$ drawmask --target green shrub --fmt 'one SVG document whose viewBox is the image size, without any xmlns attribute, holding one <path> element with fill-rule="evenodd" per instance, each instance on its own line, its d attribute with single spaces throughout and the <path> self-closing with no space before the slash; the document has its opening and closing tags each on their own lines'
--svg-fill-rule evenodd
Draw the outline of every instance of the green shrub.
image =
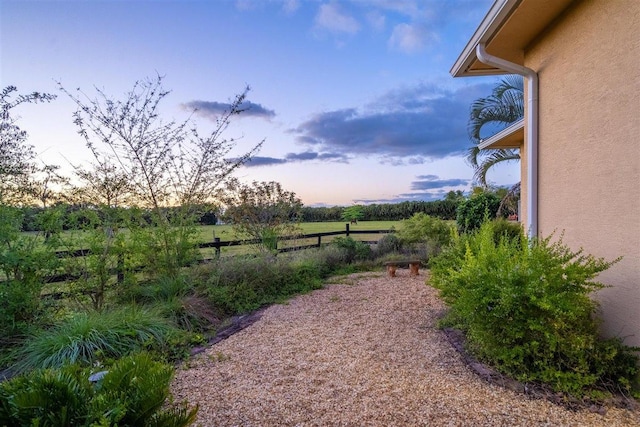
<svg viewBox="0 0 640 427">
<path fill-rule="evenodd" d="M 142 353 L 126 357 L 115 362 L 95 385 L 90 384 L 88 370 L 70 366 L 60 369 L 37 370 L 25 375 L 0 384 L 0 425 L 23 426 L 138 426 L 146 425 L 187 426 L 194 422 L 198 407 L 189 408 L 186 403 L 169 407 L 164 407 L 170 395 L 169 387 L 173 374 L 173 368 L 168 365 L 155 361 L 147 354 Z"/>
<path fill-rule="evenodd" d="M 166 320 L 153 311 L 132 307 L 125 307 L 118 310 L 102 313 L 78 314 L 49 330 L 44 330 L 27 339 L 22 348 L 17 351 L 18 361 L 14 368 L 19 372 L 40 368 L 58 368 L 67 364 L 77 364 L 88 365 L 106 358 L 118 358 L 144 348 L 160 348 L 173 329 Z"/>
<path fill-rule="evenodd" d="M 54 254 L 59 245 L 59 240 L 54 232 L 58 230 L 59 223 L 51 219 L 46 224 L 49 228 L 45 228 L 47 239 L 39 235 L 21 233 L 23 214 L 18 208 L 0 205 L 0 302 L 0 347 L 10 345 L 14 339 L 27 331 L 31 325 L 39 323 L 45 314 L 41 302 L 40 296 L 46 276 L 54 272 L 60 265 L 60 261 Z M 47 216 L 56 217 L 58 210 L 51 210 Z M 43 220 L 45 214 L 41 214 L 37 220 Z"/>
<path fill-rule="evenodd" d="M 361 261 L 369 259 L 372 257 L 372 252 L 371 247 L 367 244 L 361 241 L 357 241 L 350 237 L 336 237 L 330 244 L 342 249 L 346 250 L 347 254 L 347 263 L 351 263 L 355 261 Z"/>
<path fill-rule="evenodd" d="M 210 266 L 209 276 L 206 280 L 206 293 L 213 306 L 217 308 L 223 316 L 249 312 L 265 305 L 280 301 L 293 295 L 322 287 L 321 277 L 324 267 L 312 259 L 300 259 L 292 261 L 292 257 L 275 257 L 267 254 L 262 256 L 252 257 L 237 257 L 221 259 Z"/>
<path fill-rule="evenodd" d="M 593 279 L 614 263 L 571 250 L 562 243 L 562 239 L 552 243 L 551 238 L 529 241 L 523 235 L 522 240 L 503 237 L 496 242 L 496 224 L 488 221 L 476 233 L 465 238 L 458 238 L 453 246 L 432 262 L 431 284 L 441 290 L 441 295 L 451 308 L 449 319 L 466 332 L 470 349 L 481 358 L 488 361 L 502 371 L 522 381 L 539 381 L 551 385 L 555 390 L 580 395 L 596 387 L 605 387 L 613 383 L 618 387 L 629 390 L 638 373 L 637 358 L 618 339 L 602 341 L 598 337 L 598 323 L 595 317 L 596 304 L 588 294 L 605 286 Z"/>
<path fill-rule="evenodd" d="M 428 258 L 439 253 L 442 249 L 450 243 L 452 238 L 452 228 L 448 222 L 422 213 L 417 213 L 407 220 L 403 220 L 399 231 L 398 236 L 404 245 L 415 245 L 419 251 L 421 245 L 426 245 L 424 258 Z"/>
<path fill-rule="evenodd" d="M 511 241 L 515 242 L 519 244 L 524 236 L 524 231 L 521 223 L 513 221 L 508 221 L 503 218 L 493 220 L 493 228 L 494 242 L 498 245 L 500 238 L 506 238 Z"/>
<path fill-rule="evenodd" d="M 500 198 L 492 193 L 484 192 L 473 196 L 463 201 L 458 205 L 456 213 L 456 220 L 459 231 L 463 233 L 467 233 L 478 229 L 485 220 L 495 218 L 500 204 Z"/>
<path fill-rule="evenodd" d="M 379 240 L 376 246 L 375 253 L 375 257 L 381 257 L 388 254 L 399 252 L 402 248 L 402 244 L 400 238 L 395 234 L 387 234 Z"/>
<path fill-rule="evenodd" d="M 25 376 L 18 377 L 0 384 L 0 425 L 7 426 L 66 426 L 89 425 L 88 402 L 93 394 L 89 380 L 77 376 L 72 367 L 64 370 L 41 370 L 35 371 Z"/>
</svg>

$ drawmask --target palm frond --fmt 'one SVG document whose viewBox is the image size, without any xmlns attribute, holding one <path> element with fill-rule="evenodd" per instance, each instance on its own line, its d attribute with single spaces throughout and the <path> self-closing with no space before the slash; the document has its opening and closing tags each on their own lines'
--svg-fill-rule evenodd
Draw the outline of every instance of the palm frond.
<svg viewBox="0 0 640 427">
<path fill-rule="evenodd" d="M 487 182 L 486 177 L 489 170 L 497 164 L 504 162 L 518 161 L 520 157 L 518 150 L 508 149 L 496 149 L 494 150 L 487 150 L 485 154 L 487 154 L 479 163 L 474 172 L 474 180 L 484 187 L 487 187 Z"/>
</svg>

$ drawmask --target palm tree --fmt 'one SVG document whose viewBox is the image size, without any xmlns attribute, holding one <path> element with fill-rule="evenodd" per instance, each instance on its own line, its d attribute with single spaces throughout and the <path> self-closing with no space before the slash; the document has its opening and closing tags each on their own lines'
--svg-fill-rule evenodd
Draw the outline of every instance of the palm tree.
<svg viewBox="0 0 640 427">
<path fill-rule="evenodd" d="M 493 90 L 491 95 L 485 98 L 480 98 L 474 101 L 471 107 L 468 125 L 468 132 L 474 146 L 469 149 L 467 155 L 467 161 L 474 169 L 474 180 L 483 187 L 487 187 L 486 174 L 495 165 L 503 162 L 516 161 L 520 159 L 519 151 L 514 149 L 487 149 L 481 150 L 477 147 L 483 139 L 480 134 L 486 134 L 488 129 L 494 131 L 500 130 L 518 120 L 524 116 L 523 80 L 521 76 L 515 75 L 510 75 L 503 78 Z"/>
</svg>

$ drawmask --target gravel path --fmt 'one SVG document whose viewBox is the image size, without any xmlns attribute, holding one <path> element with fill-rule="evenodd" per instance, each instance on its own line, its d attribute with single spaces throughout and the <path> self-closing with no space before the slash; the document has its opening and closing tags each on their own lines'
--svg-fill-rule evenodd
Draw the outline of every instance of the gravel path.
<svg viewBox="0 0 640 427">
<path fill-rule="evenodd" d="M 396 278 L 388 278 L 382 273 L 367 273 L 336 279 L 339 283 L 267 309 L 259 321 L 193 358 L 177 371 L 172 390 L 176 401 L 186 400 L 200 406 L 198 421 L 203 426 L 581 426 L 640 426 L 640 413 L 611 407 L 604 415 L 587 411 L 571 411 L 543 400 L 535 400 L 486 382 L 470 371 L 435 324 L 444 307 L 435 290 L 425 285 L 425 276 L 409 277 L 408 270 L 399 270 Z"/>
</svg>

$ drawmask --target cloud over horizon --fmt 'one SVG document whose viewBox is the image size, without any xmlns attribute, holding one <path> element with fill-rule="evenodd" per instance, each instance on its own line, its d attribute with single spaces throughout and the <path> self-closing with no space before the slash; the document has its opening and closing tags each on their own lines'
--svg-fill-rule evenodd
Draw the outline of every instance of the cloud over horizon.
<svg viewBox="0 0 640 427">
<path fill-rule="evenodd" d="M 431 160 L 460 155 L 465 152 L 470 145 L 466 131 L 469 107 L 473 100 L 488 92 L 490 85 L 478 84 L 451 90 L 439 88 L 434 85 L 421 84 L 416 86 L 390 92 L 364 108 L 348 108 L 318 113 L 296 127 L 288 130 L 295 136 L 298 143 L 314 150 L 342 154 L 346 156 L 377 156 L 382 163 L 398 165 L 409 163 L 418 164 Z"/>
<path fill-rule="evenodd" d="M 328 161 L 342 163 L 348 163 L 348 159 L 345 155 L 337 153 L 321 153 L 309 151 L 297 153 L 289 153 L 283 158 L 260 156 L 255 156 L 242 166 L 247 167 L 258 167 L 278 165 L 289 163 L 297 163 L 316 160 L 323 161 Z"/>
<path fill-rule="evenodd" d="M 180 105 L 185 110 L 194 111 L 196 115 L 215 121 L 222 113 L 228 112 L 231 108 L 231 104 L 214 101 L 210 101 L 194 100 Z M 266 108 L 260 104 L 257 104 L 249 101 L 245 101 L 240 104 L 239 108 L 243 111 L 240 117 L 251 117 L 262 118 L 266 120 L 270 120 L 276 116 L 275 111 Z"/>
</svg>

